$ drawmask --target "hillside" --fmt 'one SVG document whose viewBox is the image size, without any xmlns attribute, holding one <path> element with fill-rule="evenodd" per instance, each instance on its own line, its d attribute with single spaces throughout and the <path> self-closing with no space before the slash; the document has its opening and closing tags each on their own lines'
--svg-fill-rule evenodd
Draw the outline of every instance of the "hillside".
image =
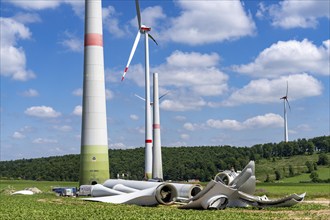
<svg viewBox="0 0 330 220">
<path fill-rule="evenodd" d="M 269 143 L 257 145 L 250 147 L 216 146 L 176 147 L 162 147 L 164 179 L 181 181 L 192 179 L 198 179 L 201 181 L 209 181 L 221 170 L 233 168 L 240 171 L 251 160 L 256 160 L 256 176 L 259 181 L 265 181 L 268 173 L 270 182 L 276 179 L 275 172 L 279 173 L 281 179 L 303 173 L 307 171 L 306 160 L 313 164 L 318 162 L 320 155 L 325 156 L 327 161 L 326 165 L 329 164 L 330 152 L 330 136 L 324 136 L 322 137 L 316 137 L 308 140 L 302 139 L 286 143 Z M 62 156 L 32 159 L 24 159 L 12 161 L 0 161 L 0 178 L 5 179 L 46 180 L 53 181 L 78 181 L 79 175 L 79 155 L 67 155 Z M 142 179 L 144 172 L 144 148 L 135 148 L 137 149 L 119 150 L 109 150 L 110 172 L 112 178 L 117 178 L 118 173 L 121 178 L 135 179 L 139 180 Z"/>
<path fill-rule="evenodd" d="M 258 180 L 262 182 L 266 180 L 268 173 L 271 181 L 275 181 L 275 171 L 278 170 L 282 177 L 280 181 L 287 183 L 298 183 L 302 181 L 310 181 L 310 176 L 309 178 L 310 173 L 306 173 L 308 170 L 306 163 L 308 161 L 312 163 L 318 162 L 319 154 L 314 154 L 312 155 L 299 155 L 285 158 L 281 158 L 263 159 L 256 162 L 256 176 Z M 330 178 L 330 169 L 329 164 L 325 166 L 317 166 L 317 173 L 319 174 L 319 178 L 324 180 Z M 293 171 L 293 176 L 290 178 L 290 164 Z M 327 157 L 330 158 L 330 153 L 326 153 Z"/>
</svg>

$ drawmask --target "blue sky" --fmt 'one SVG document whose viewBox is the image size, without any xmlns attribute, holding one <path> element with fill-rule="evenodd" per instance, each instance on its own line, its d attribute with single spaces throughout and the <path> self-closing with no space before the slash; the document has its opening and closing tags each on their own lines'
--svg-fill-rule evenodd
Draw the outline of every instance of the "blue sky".
<svg viewBox="0 0 330 220">
<path fill-rule="evenodd" d="M 283 102 L 279 98 L 285 95 L 287 81 L 289 85 L 288 97 L 291 107 L 288 116 L 289 140 L 329 135 L 329 50 L 330 46 L 329 25 L 329 0 L 307 1 L 195 1 L 140 1 L 143 23 L 151 27 L 151 33 L 160 46 L 150 43 L 150 71 L 159 73 L 160 94 L 170 91 L 160 102 L 162 146 L 187 146 L 220 145 L 249 146 L 260 143 L 279 142 L 283 140 Z M 8 160 L 80 153 L 80 146 L 83 64 L 84 1 L 76 0 L 23 1 L 19 0 L 2 0 L 1 8 L 1 160 Z M 103 28 L 109 148 L 122 149 L 144 146 L 144 103 L 133 94 L 144 96 L 144 43 L 142 37 L 124 82 L 120 80 L 137 32 L 137 21 L 134 1 L 103 1 Z"/>
</svg>

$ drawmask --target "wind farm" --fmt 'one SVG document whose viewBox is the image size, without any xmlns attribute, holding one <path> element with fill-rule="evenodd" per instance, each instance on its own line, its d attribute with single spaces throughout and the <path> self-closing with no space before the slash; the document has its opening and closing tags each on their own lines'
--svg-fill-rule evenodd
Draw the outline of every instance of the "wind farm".
<svg viewBox="0 0 330 220">
<path fill-rule="evenodd" d="M 265 196 L 255 195 L 257 183 L 256 172 L 259 160 L 264 158 L 275 161 L 283 157 L 314 155 L 320 156 L 319 161 L 306 161 L 313 182 L 326 181 L 317 177 L 316 165 L 325 164 L 328 151 L 327 139 L 329 114 L 328 92 L 329 62 L 329 36 L 323 33 L 314 37 L 310 33 L 310 27 L 317 32 L 329 23 L 328 10 L 319 13 L 311 25 L 309 17 L 296 11 L 307 22 L 302 26 L 293 22 L 285 7 L 288 3 L 295 9 L 295 3 L 283 1 L 274 3 L 245 3 L 238 1 L 222 2 L 182 1 L 161 3 L 151 2 L 140 2 L 135 0 L 135 11 L 133 2 L 111 3 L 99 0 L 85 0 L 84 4 L 68 2 L 56 2 L 52 5 L 35 3 L 4 2 L 10 9 L 1 20 L 1 25 L 7 31 L 1 34 L 1 76 L 5 81 L 5 87 L 10 91 L 15 88 L 21 91 L 1 93 L 5 104 L 1 109 L 6 128 L 2 134 L 2 156 L 8 160 L 19 158 L 25 163 L 25 158 L 80 153 L 78 172 L 68 173 L 69 167 L 59 167 L 63 181 L 69 176 L 78 180 L 79 200 L 144 206 L 175 205 L 181 209 L 222 209 L 234 207 L 246 208 L 289 207 L 303 203 L 306 193 L 280 195 L 282 199 L 270 199 Z M 53 17 L 53 13 L 37 14 L 42 10 L 74 10 L 71 14 L 66 13 L 71 22 L 60 25 L 77 28 L 77 32 L 64 31 L 57 43 L 64 51 L 56 51 L 49 42 L 55 42 L 53 29 L 44 35 L 53 37 L 39 47 L 25 41 L 32 39 L 40 40 L 37 27 L 42 18 Z M 138 153 L 129 159 L 121 157 L 110 160 L 109 149 L 127 150 L 144 145 L 143 165 L 133 162 Z M 183 157 L 175 160 L 167 155 L 166 160 L 162 154 L 165 147 L 199 146 Z M 286 173 L 277 169 L 272 177 L 267 176 L 265 182 L 281 180 Z M 207 146 L 216 146 L 212 154 L 220 159 L 213 159 L 202 150 Z M 144 108 L 133 96 L 144 89 Z M 138 23 L 138 30 L 127 62 L 127 51 Z M 193 158 L 197 152 L 203 162 L 188 160 L 182 166 L 185 156 Z M 53 85 L 61 86 L 55 96 L 48 92 Z M 294 105 L 295 113 L 288 124 L 288 110 Z M 37 54 L 40 60 L 36 67 L 29 53 Z M 46 176 L 33 171 L 33 179 L 43 180 Z M 136 48 L 144 34 L 144 51 Z M 47 51 L 49 58 L 42 63 L 41 51 Z M 311 3 L 320 10 L 329 7 L 321 3 Z M 76 25 L 81 17 L 85 25 L 83 31 Z M 285 95 L 279 98 L 278 93 L 286 82 Z M 291 165 L 289 176 L 301 172 Z M 286 33 L 286 38 L 280 38 L 279 28 Z M 149 48 L 149 38 L 158 46 Z M 126 61 L 126 65 L 120 81 L 119 74 Z M 35 11 L 23 14 L 16 9 Z M 232 150 L 229 145 L 246 147 Z M 293 28 L 302 28 L 300 33 L 292 32 Z M 18 177 L 24 179 L 32 173 L 27 173 Z M 137 172 L 131 173 L 132 166 L 136 166 Z M 235 156 L 242 153 L 245 148 L 245 157 Z M 115 173 L 110 172 L 111 165 L 115 167 Z M 284 112 L 278 105 L 283 101 Z M 13 55 L 21 62 L 14 63 Z M 153 73 L 152 94 L 150 79 Z M 11 10 L 18 13 L 9 17 Z M 59 24 L 63 18 L 57 15 Z M 155 38 L 150 35 L 151 27 Z M 205 182 L 199 185 L 200 178 Z M 57 62 L 54 68 L 51 62 Z M 288 18 L 285 23 L 282 18 Z"/>
<path fill-rule="evenodd" d="M 129 65 L 133 57 L 142 33 L 145 37 L 145 179 L 151 179 L 152 177 L 152 138 L 152 128 L 151 130 L 152 125 L 150 103 L 150 88 L 149 55 L 149 37 L 157 44 L 156 40 L 147 32 L 151 31 L 151 28 L 146 26 L 141 23 L 141 14 L 140 10 L 139 1 L 135 1 L 136 5 L 136 10 L 138 25 L 138 32 L 135 39 L 129 58 L 122 77 L 122 82 L 129 68 Z"/>
<path fill-rule="evenodd" d="M 152 29 L 141 24 L 141 17 L 139 1 L 135 0 L 139 30 L 122 77 L 123 81 L 136 49 L 140 36 L 140 32 L 145 35 L 145 139 L 145 174 L 144 179 L 153 181 L 120 180 L 110 179 L 105 180 L 103 184 L 97 183 L 103 178 L 109 178 L 109 173 L 104 174 L 104 170 L 109 171 L 108 161 L 103 162 L 101 166 L 91 165 L 90 160 L 84 158 L 92 158 L 92 161 L 96 162 L 97 158 L 108 158 L 108 152 L 103 153 L 94 149 L 93 144 L 87 144 L 83 141 L 87 138 L 93 139 L 93 136 L 88 134 L 89 127 L 97 128 L 92 135 L 99 136 L 105 133 L 101 129 L 103 124 L 87 114 L 92 107 L 83 104 L 82 148 L 81 153 L 82 158 L 81 163 L 80 185 L 79 194 L 83 196 L 89 195 L 94 198 L 82 198 L 86 201 L 93 201 L 117 204 L 131 204 L 143 206 L 154 206 L 159 204 L 170 205 L 179 202 L 182 209 L 224 209 L 227 207 L 247 207 L 248 205 L 261 208 L 266 207 L 290 207 L 299 203 L 304 200 L 306 193 L 300 194 L 294 194 L 275 200 L 270 200 L 266 196 L 260 197 L 254 195 L 256 186 L 255 167 L 255 162 L 251 160 L 242 171 L 237 172 L 233 169 L 223 171 L 217 174 L 214 179 L 209 182 L 204 189 L 200 185 L 196 184 L 168 183 L 163 180 L 161 147 L 159 103 L 158 82 L 158 73 L 153 73 L 153 90 L 154 94 L 153 99 L 153 143 L 151 135 L 151 123 L 150 112 L 151 108 L 150 95 L 150 85 L 148 32 Z M 102 64 L 93 63 L 91 58 L 89 58 L 90 46 L 96 47 L 102 53 L 94 54 L 95 57 L 102 61 L 102 54 L 103 50 L 101 20 L 99 15 L 101 1 L 90 1 L 86 0 L 85 27 L 85 55 L 84 94 L 83 103 L 99 101 L 98 97 L 105 100 L 105 90 L 96 91 L 96 95 L 89 97 L 89 86 L 93 81 L 89 80 L 89 75 L 94 74 L 86 71 L 89 63 L 104 69 Z M 285 124 L 286 140 L 287 134 L 286 105 L 288 93 L 288 83 L 287 88 L 286 96 L 282 97 L 284 101 Z M 97 105 L 96 108 L 101 108 L 101 113 L 98 113 L 99 118 L 105 119 L 102 105 Z M 83 121 L 96 120 L 94 126 Z M 99 28 L 93 31 L 89 30 L 94 26 Z M 103 84 L 103 71 L 101 71 L 102 80 L 98 80 Z M 83 153 L 89 152 L 86 157 Z M 150 38 L 157 44 L 153 37 Z"/>
</svg>

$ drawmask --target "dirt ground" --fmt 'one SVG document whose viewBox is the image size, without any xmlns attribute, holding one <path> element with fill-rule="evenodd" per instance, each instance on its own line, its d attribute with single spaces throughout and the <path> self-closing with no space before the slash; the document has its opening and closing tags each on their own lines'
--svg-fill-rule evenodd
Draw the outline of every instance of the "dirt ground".
<svg viewBox="0 0 330 220">
<path fill-rule="evenodd" d="M 320 198 L 312 200 L 306 200 L 302 202 L 304 203 L 313 203 L 325 205 L 330 207 L 330 200 L 323 198 Z"/>
</svg>

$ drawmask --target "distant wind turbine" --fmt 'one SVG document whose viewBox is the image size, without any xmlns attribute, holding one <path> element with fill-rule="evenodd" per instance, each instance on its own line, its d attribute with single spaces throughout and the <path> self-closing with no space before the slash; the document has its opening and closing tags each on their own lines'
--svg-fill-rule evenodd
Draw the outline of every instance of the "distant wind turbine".
<svg viewBox="0 0 330 220">
<path fill-rule="evenodd" d="M 148 38 L 150 38 L 157 44 L 154 38 L 148 33 L 152 29 L 146 26 L 141 23 L 141 16 L 139 4 L 139 0 L 136 0 L 136 8 L 138 24 L 139 29 L 132 48 L 128 61 L 123 73 L 122 77 L 122 81 L 123 81 L 128 70 L 131 61 L 133 57 L 142 33 L 145 35 L 145 100 L 146 98 L 145 105 L 145 174 L 144 179 L 152 179 L 152 124 L 151 120 L 150 97 L 150 82 L 149 77 L 150 79 L 149 66 L 149 49 Z"/>
<path fill-rule="evenodd" d="M 288 99 L 288 81 L 287 84 L 286 95 L 280 98 L 281 99 L 283 99 L 284 107 L 284 141 L 287 142 L 288 142 L 288 130 L 287 115 L 287 111 L 286 104 L 287 104 L 290 110 L 291 110 L 291 109 Z"/>
<path fill-rule="evenodd" d="M 153 138 L 152 159 L 152 179 L 160 181 L 164 180 L 163 179 L 162 160 L 161 145 L 161 138 L 160 125 L 159 100 L 166 96 L 170 91 L 168 91 L 164 94 L 160 96 L 159 97 L 158 80 L 158 73 L 154 73 L 153 90 L 153 102 L 150 103 L 150 107 L 152 107 L 153 113 Z M 146 99 L 136 94 L 134 94 L 136 97 L 144 101 L 146 101 Z"/>
</svg>

